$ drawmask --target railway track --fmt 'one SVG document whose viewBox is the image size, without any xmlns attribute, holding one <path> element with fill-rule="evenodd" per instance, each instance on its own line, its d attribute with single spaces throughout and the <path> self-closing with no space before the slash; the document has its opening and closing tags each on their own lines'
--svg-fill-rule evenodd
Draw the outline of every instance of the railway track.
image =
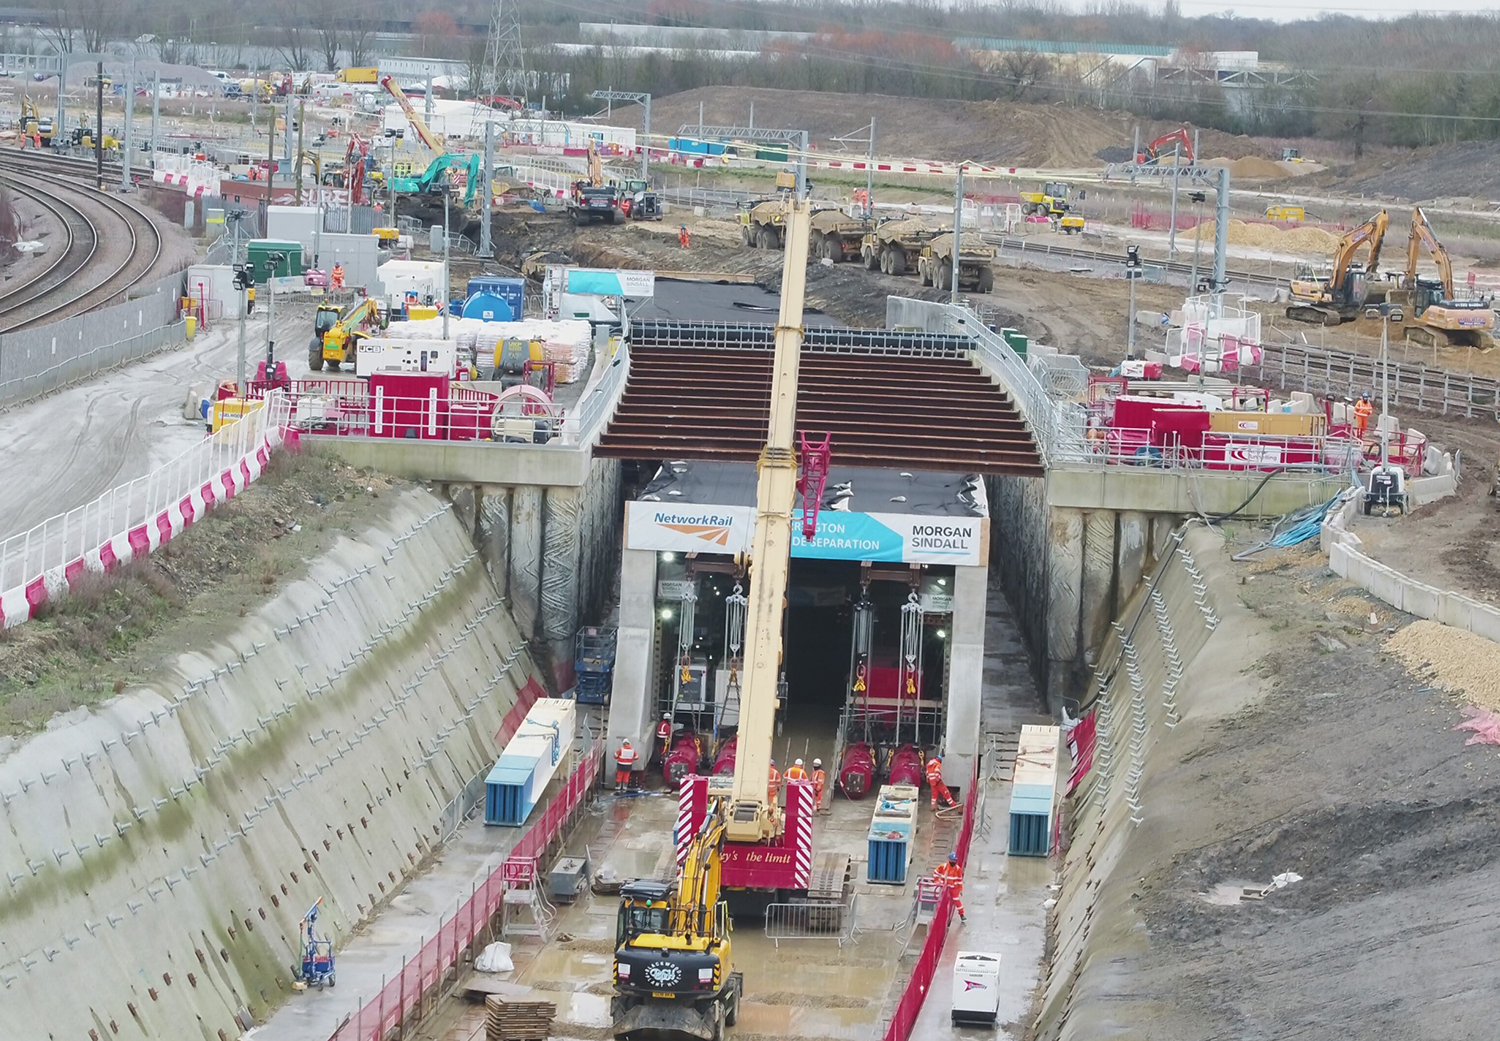
<svg viewBox="0 0 1500 1041">
<path fill-rule="evenodd" d="M 163 249 L 163 236 L 147 212 L 128 200 L 98 192 L 91 181 L 79 180 L 74 173 L 77 161 L 63 162 L 61 157 L 37 157 L 15 152 L 0 159 L 0 183 L 46 210 L 66 231 L 63 247 L 56 259 L 26 281 L 12 288 L 0 304 L 0 333 L 16 331 L 82 313 L 120 298 L 154 271 Z"/>
</svg>

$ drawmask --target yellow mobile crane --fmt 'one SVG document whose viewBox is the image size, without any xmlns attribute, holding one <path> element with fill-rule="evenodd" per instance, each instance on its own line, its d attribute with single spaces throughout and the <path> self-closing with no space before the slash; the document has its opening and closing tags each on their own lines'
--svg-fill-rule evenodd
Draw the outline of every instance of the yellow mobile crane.
<svg viewBox="0 0 1500 1041">
<path fill-rule="evenodd" d="M 1401 292 L 1409 309 L 1409 324 L 1404 332 L 1407 340 L 1427 347 L 1446 346 L 1489 346 L 1495 327 L 1495 315 L 1488 301 L 1480 298 L 1462 300 L 1456 299 L 1451 260 L 1446 249 L 1436 237 L 1422 210 L 1415 206 L 1412 212 L 1407 261 L 1401 284 Z M 1438 267 L 1438 279 L 1422 278 L 1417 275 L 1417 262 L 1424 247 Z"/>
<path fill-rule="evenodd" d="M 743 975 L 732 968 L 730 921 L 721 886 L 724 825 L 721 815 L 714 811 L 691 840 L 677 881 L 637 880 L 623 885 L 617 923 L 617 947 L 614 966 L 615 993 L 610 1004 L 614 1037 L 620 1041 L 639 1037 L 682 1036 L 708 1041 L 722 1041 L 724 1027 L 736 1023 L 743 986 Z"/>
<path fill-rule="evenodd" d="M 1331 273 L 1325 277 L 1308 271 L 1299 272 L 1293 279 L 1290 288 L 1291 301 L 1285 315 L 1291 319 L 1334 326 L 1357 319 L 1370 296 L 1369 280 L 1377 272 L 1380 250 L 1389 220 L 1387 211 L 1382 210 L 1363 224 L 1345 234 L 1335 249 Z M 1369 258 L 1363 267 L 1353 262 L 1356 253 L 1368 243 Z"/>
</svg>

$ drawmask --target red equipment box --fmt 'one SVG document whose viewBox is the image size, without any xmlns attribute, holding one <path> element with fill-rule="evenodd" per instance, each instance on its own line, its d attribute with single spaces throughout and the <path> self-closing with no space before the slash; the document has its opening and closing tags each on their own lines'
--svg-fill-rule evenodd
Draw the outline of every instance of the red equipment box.
<svg viewBox="0 0 1500 1041">
<path fill-rule="evenodd" d="M 394 372 L 378 372 L 370 375 L 368 392 L 371 408 L 370 435 L 376 437 L 444 440 L 448 438 L 449 414 L 449 377 L 445 374 Z"/>
</svg>

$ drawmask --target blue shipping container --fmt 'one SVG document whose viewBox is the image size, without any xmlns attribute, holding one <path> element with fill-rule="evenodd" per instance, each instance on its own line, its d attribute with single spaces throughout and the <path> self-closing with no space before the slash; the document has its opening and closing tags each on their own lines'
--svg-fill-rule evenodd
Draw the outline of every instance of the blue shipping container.
<svg viewBox="0 0 1500 1041">
<path fill-rule="evenodd" d="M 483 275 L 470 278 L 467 284 L 467 296 L 471 299 L 478 294 L 492 294 L 499 297 L 509 305 L 511 312 L 511 320 L 520 320 L 524 314 L 524 278 L 492 275 Z M 465 317 L 469 316 L 465 307 Z M 488 320 L 506 320 L 496 318 Z"/>
</svg>

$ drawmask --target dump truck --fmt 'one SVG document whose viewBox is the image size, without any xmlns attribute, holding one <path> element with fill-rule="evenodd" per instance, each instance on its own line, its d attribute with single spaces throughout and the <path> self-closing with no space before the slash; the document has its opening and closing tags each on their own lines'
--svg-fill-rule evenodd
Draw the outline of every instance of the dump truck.
<svg viewBox="0 0 1500 1041">
<path fill-rule="evenodd" d="M 884 274 L 902 275 L 916 270 L 922 251 L 940 231 L 920 218 L 898 218 L 882 222 L 862 239 L 860 250 L 866 270 L 879 270 Z"/>
<path fill-rule="evenodd" d="M 988 293 L 992 291 L 994 283 L 993 261 L 996 254 L 994 247 L 988 245 L 976 234 L 964 234 L 957 264 L 959 289 L 968 292 Z M 921 285 L 946 290 L 951 289 L 954 267 L 955 234 L 946 231 L 932 238 L 922 250 L 917 260 L 917 269 Z"/>
<path fill-rule="evenodd" d="M 863 238 L 870 230 L 870 222 L 863 219 L 852 217 L 840 210 L 831 208 L 815 212 L 811 219 L 810 255 L 815 258 L 827 258 L 836 263 L 852 259 L 860 254 L 860 249 Z"/>
<path fill-rule="evenodd" d="M 1021 192 L 1019 196 L 1023 215 L 1034 214 L 1057 218 L 1064 216 L 1070 209 L 1068 199 L 1071 186 L 1062 182 L 1045 182 L 1038 191 Z"/>
<path fill-rule="evenodd" d="M 780 198 L 754 202 L 741 210 L 740 217 L 743 244 L 750 248 L 781 249 L 784 243 L 784 214 L 785 204 Z"/>
</svg>

